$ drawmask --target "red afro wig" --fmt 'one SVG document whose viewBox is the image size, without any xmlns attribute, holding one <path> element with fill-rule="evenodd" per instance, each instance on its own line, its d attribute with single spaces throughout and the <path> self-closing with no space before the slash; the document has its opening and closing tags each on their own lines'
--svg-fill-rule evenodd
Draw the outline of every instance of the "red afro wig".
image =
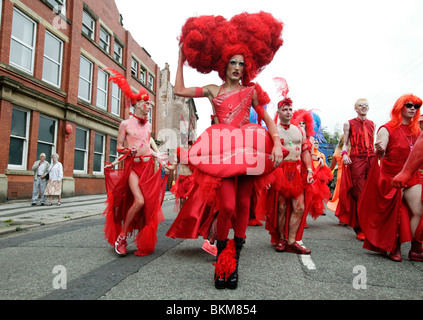
<svg viewBox="0 0 423 320">
<path fill-rule="evenodd" d="M 283 27 L 283 23 L 275 19 L 270 13 L 262 12 L 252 14 L 246 13 L 237 14 L 229 22 L 223 16 L 208 16 L 192 17 L 187 20 L 182 29 L 179 41 L 182 46 L 182 54 L 187 63 L 201 73 L 209 73 L 212 71 L 217 71 L 221 79 L 225 81 L 225 76 L 227 65 L 231 57 L 235 55 L 243 55 L 245 64 L 242 84 L 247 85 L 272 61 L 274 56 L 283 43 L 281 36 Z"/>
<path fill-rule="evenodd" d="M 314 122 L 311 110 L 301 109 L 297 109 L 299 110 L 294 111 L 293 116 L 291 120 L 291 124 L 298 126 L 301 121 L 304 121 L 306 125 L 306 136 L 309 137 L 314 137 L 315 133 L 314 128 Z"/>
<path fill-rule="evenodd" d="M 139 101 L 149 101 L 150 99 L 148 93 L 146 89 L 142 87 L 138 93 L 137 94 L 133 92 L 129 84 L 124 76 L 117 71 L 113 69 L 109 68 L 106 68 L 102 70 L 107 70 L 112 72 L 113 76 L 109 77 L 109 81 L 111 81 L 118 85 L 120 89 L 121 89 L 125 96 L 127 98 L 131 100 L 132 105 L 134 105 Z"/>
<path fill-rule="evenodd" d="M 411 102 L 415 105 L 422 106 L 422 99 L 412 94 L 405 94 L 399 98 L 395 103 L 391 112 L 391 119 L 388 123 L 394 127 L 394 128 L 399 127 L 402 123 L 402 115 L 401 113 L 402 109 L 407 102 Z M 417 134 L 420 128 L 419 125 L 420 109 L 417 109 L 415 115 L 412 119 L 409 127 L 411 130 L 411 135 Z"/>
</svg>

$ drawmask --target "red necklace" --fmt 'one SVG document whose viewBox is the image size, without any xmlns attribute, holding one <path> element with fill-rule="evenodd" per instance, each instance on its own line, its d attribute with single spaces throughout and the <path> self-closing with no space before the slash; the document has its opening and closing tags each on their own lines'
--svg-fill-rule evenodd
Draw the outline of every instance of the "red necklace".
<svg viewBox="0 0 423 320">
<path fill-rule="evenodd" d="M 135 118 L 139 120 L 142 125 L 146 124 L 148 121 L 148 119 L 138 117 L 134 114 L 131 112 L 128 114 L 131 115 Z"/>
</svg>

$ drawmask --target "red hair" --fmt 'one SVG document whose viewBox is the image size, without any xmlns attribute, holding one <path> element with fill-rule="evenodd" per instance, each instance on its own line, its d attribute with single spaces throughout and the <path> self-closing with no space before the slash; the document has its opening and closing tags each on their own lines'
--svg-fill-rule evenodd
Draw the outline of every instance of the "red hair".
<svg viewBox="0 0 423 320">
<path fill-rule="evenodd" d="M 281 36 L 283 27 L 283 23 L 277 20 L 269 13 L 262 12 L 251 14 L 245 12 L 234 16 L 229 22 L 223 16 L 208 16 L 192 17 L 188 19 L 182 28 L 182 32 L 179 38 L 182 49 L 183 58 L 187 61 L 189 65 L 201 73 L 209 73 L 212 71 L 217 71 L 221 79 L 225 80 L 226 71 L 229 60 L 235 55 L 242 55 L 244 58 L 244 72 L 242 80 L 242 85 L 249 85 L 254 78 L 272 61 L 274 56 L 283 43 Z"/>
<path fill-rule="evenodd" d="M 291 120 L 291 124 L 298 126 L 301 121 L 304 121 L 306 124 L 306 136 L 308 137 L 312 137 L 315 135 L 314 126 L 314 122 L 311 110 L 301 109 L 297 109 L 299 110 L 294 111 L 293 116 Z"/>
<path fill-rule="evenodd" d="M 407 102 L 410 102 L 416 105 L 422 106 L 422 99 L 412 94 L 405 94 L 398 99 L 395 103 L 391 112 L 391 119 L 389 122 L 390 125 L 395 128 L 398 127 L 402 124 L 402 112 L 401 114 L 402 109 Z M 410 136 L 419 133 L 420 128 L 419 125 L 420 109 L 417 109 L 415 116 L 411 120 L 409 127 L 411 130 Z"/>
</svg>

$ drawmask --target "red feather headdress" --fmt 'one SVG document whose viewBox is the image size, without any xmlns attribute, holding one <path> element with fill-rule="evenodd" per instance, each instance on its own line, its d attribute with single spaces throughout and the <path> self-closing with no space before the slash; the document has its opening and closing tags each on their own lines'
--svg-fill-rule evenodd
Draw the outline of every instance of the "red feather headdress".
<svg viewBox="0 0 423 320">
<path fill-rule="evenodd" d="M 109 77 L 109 81 L 111 81 L 118 85 L 120 89 L 121 89 L 125 96 L 127 98 L 131 100 L 132 105 L 134 105 L 139 101 L 148 101 L 150 100 L 148 92 L 145 88 L 141 87 L 140 91 L 137 94 L 133 92 L 129 84 L 126 79 L 122 74 L 115 70 L 110 68 L 106 68 L 102 70 L 107 70 L 112 72 L 113 76 Z"/>
<path fill-rule="evenodd" d="M 289 92 L 289 88 L 287 82 L 284 78 L 278 77 L 276 77 L 272 80 L 274 80 L 276 87 L 277 93 L 281 95 L 283 99 L 282 100 L 278 102 L 278 109 L 285 106 L 292 106 L 293 101 L 289 98 L 287 96 Z M 278 113 L 276 113 L 274 121 L 276 125 L 278 121 Z"/>
</svg>

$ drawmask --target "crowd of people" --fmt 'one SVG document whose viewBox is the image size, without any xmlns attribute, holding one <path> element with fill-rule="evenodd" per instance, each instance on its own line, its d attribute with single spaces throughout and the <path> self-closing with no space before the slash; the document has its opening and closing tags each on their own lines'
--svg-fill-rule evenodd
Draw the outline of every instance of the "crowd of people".
<svg viewBox="0 0 423 320">
<path fill-rule="evenodd" d="M 324 156 L 318 151 L 319 141 L 315 136 L 312 111 L 303 109 L 294 110 L 287 83 L 283 78 L 275 78 L 281 96 L 275 119 L 271 118 L 263 106 L 271 101 L 259 84 L 251 82 L 272 59 L 283 43 L 281 36 L 283 24 L 268 13 L 244 13 L 227 20 L 220 16 L 201 16 L 188 19 L 183 27 L 180 42 L 178 66 L 174 90 L 176 95 L 191 98 L 208 98 L 213 108 L 213 124 L 194 141 L 186 141 L 177 151 L 175 159 L 170 165 L 151 144 L 151 126 L 148 122 L 148 112 L 151 107 L 147 92 L 142 89 L 137 95 L 132 92 L 123 76 L 117 73 L 109 79 L 119 85 L 135 110 L 132 118 L 123 121 L 119 127 L 118 146 L 121 155 L 115 164 L 124 160 L 124 169 L 114 169 L 111 165 L 105 170 L 108 199 L 105 228 L 106 238 L 119 255 L 126 255 L 127 235 L 138 230 L 136 255 L 144 256 L 154 251 L 157 227 L 163 218 L 161 208 L 166 177 L 161 178 L 153 165 L 153 156 L 158 158 L 165 171 L 180 169 L 181 174 L 172 190 L 178 200 L 178 215 L 166 235 L 173 238 L 194 239 L 202 236 L 208 244 L 202 247 L 215 256 L 214 284 L 217 289 L 237 289 L 241 252 L 246 240 L 246 230 L 251 217 L 263 221 L 275 251 L 302 254 L 312 253 L 301 243 L 308 215 L 315 219 L 324 214 L 326 206 L 335 213 L 341 223 L 351 227 L 365 248 L 386 254 L 392 261 L 401 261 L 401 243 L 412 241 L 409 260 L 423 261 L 422 180 L 418 169 L 422 166 L 423 138 L 418 141 L 421 99 L 411 93 L 400 97 L 391 110 L 391 120 L 376 131 L 374 123 L 367 118 L 370 103 L 365 99 L 359 99 L 354 107 L 358 117 L 345 122 L 343 135 L 336 149 L 331 166 L 327 166 Z M 217 71 L 224 84 L 199 87 L 185 87 L 183 71 L 185 63 L 202 73 Z M 338 168 L 335 192 L 331 194 L 328 185 L 333 178 L 332 169 Z M 249 118 L 251 106 L 258 113 L 258 124 L 250 123 Z M 216 143 L 215 137 L 236 143 Z M 41 179 L 47 171 L 41 167 L 39 171 Z M 228 239 L 232 227 L 234 239 Z M 263 120 L 268 130 L 260 126 Z"/>
</svg>

